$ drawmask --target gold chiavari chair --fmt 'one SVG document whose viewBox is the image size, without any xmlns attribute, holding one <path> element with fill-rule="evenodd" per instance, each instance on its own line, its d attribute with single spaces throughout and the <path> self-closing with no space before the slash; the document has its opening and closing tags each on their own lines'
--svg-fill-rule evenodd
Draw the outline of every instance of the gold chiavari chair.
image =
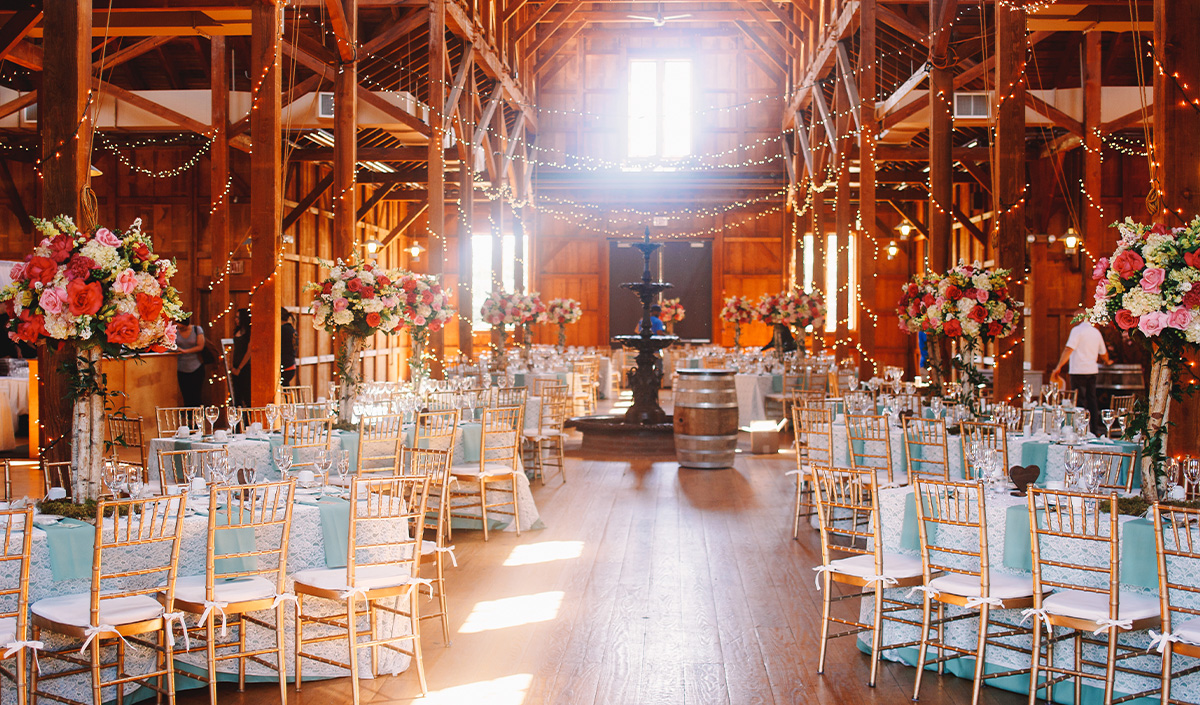
<svg viewBox="0 0 1200 705">
<path fill-rule="evenodd" d="M 1131 393 L 1130 395 L 1115 395 L 1111 397 L 1108 409 L 1114 410 L 1116 418 L 1132 415 L 1137 397 Z M 1114 433 L 1120 436 L 1120 429 L 1119 425 L 1115 425 L 1109 434 L 1110 436 Z"/>
<path fill-rule="evenodd" d="M 833 430 L 832 426 L 833 412 L 827 407 L 792 406 L 792 413 L 797 461 L 797 468 L 794 472 L 797 477 L 794 514 L 793 539 L 798 538 L 801 517 L 811 516 L 815 511 L 815 504 L 812 497 L 813 489 L 811 467 L 815 465 L 830 466 L 834 465 L 833 454 Z"/>
<path fill-rule="evenodd" d="M 523 407 L 489 407 L 483 412 L 480 457 L 479 462 L 452 465 L 450 473 L 462 483 L 474 485 L 474 492 L 456 491 L 451 494 L 451 517 L 459 516 L 481 520 L 485 541 L 488 540 L 488 510 L 511 505 L 512 509 L 494 512 L 513 515 L 517 534 L 520 535 L 520 521 L 518 497 L 518 476 L 521 472 L 519 460 Z M 488 488 L 496 484 L 507 485 L 509 489 L 501 488 L 495 491 L 511 496 L 507 501 L 489 502 L 487 495 Z M 454 511 L 469 506 L 479 506 L 480 517 Z M 453 502 L 455 498 L 466 499 L 462 504 Z"/>
<path fill-rule="evenodd" d="M 532 379 L 527 386 L 530 396 L 541 396 L 545 388 L 550 387 L 567 386 L 556 378 L 541 377 Z"/>
<path fill-rule="evenodd" d="M 358 431 L 359 437 L 358 448 L 359 476 L 376 473 L 400 474 L 402 450 L 404 441 L 404 418 L 402 414 L 360 417 Z"/>
<path fill-rule="evenodd" d="M 43 480 L 43 496 L 49 496 L 51 488 L 60 488 L 64 490 L 67 498 L 73 498 L 73 476 L 72 465 L 70 461 L 47 461 L 43 458 L 39 462 Z"/>
<path fill-rule="evenodd" d="M 522 411 L 521 426 L 524 427 L 524 413 L 529 394 L 527 388 L 521 387 L 501 387 L 493 390 L 488 399 L 486 406 L 499 407 L 517 407 Z"/>
<path fill-rule="evenodd" d="M 970 422 L 962 422 L 961 427 L 961 439 L 963 446 L 963 453 L 962 464 L 965 479 L 970 480 L 976 479 L 977 475 L 974 464 L 965 452 L 967 443 L 975 443 L 989 450 L 1001 452 L 1006 464 L 1008 457 L 1007 433 L 1004 425 L 996 423 Z"/>
<path fill-rule="evenodd" d="M 281 399 L 283 404 L 302 404 L 313 403 L 314 400 L 312 387 L 308 385 L 300 385 L 296 386 L 284 386 L 280 388 Z"/>
<path fill-rule="evenodd" d="M 316 456 L 319 451 L 332 449 L 332 429 L 336 417 L 301 419 L 285 421 L 283 431 L 283 445 L 291 447 L 293 452 L 292 470 L 309 469 L 316 471 Z M 351 468 L 351 473 L 356 469 Z"/>
<path fill-rule="evenodd" d="M 1134 454 L 1116 451 L 1092 448 L 1076 448 L 1077 452 L 1082 456 L 1085 469 L 1090 472 L 1101 472 L 1099 486 L 1100 490 L 1115 490 L 1128 493 L 1132 491 L 1133 481 L 1137 471 L 1134 465 Z"/>
<path fill-rule="evenodd" d="M 922 404 L 922 400 L 918 394 L 908 394 L 902 393 L 893 396 L 893 408 L 900 412 L 908 412 L 917 416 L 923 415 Z"/>
<path fill-rule="evenodd" d="M 412 447 L 445 450 L 452 450 L 459 419 L 459 413 L 456 409 L 440 411 L 425 411 L 417 414 Z"/>
<path fill-rule="evenodd" d="M 764 409 L 771 418 L 771 412 L 777 408 L 781 410 L 784 418 L 790 418 L 790 405 L 794 402 L 796 394 L 808 393 L 808 376 L 805 370 L 797 371 L 785 371 L 781 378 L 781 391 L 764 394 Z M 823 399 L 825 392 L 817 392 Z"/>
<path fill-rule="evenodd" d="M 907 417 L 903 419 L 904 438 L 908 477 L 910 482 L 919 477 L 925 477 L 932 479 L 949 480 L 949 455 L 946 426 L 944 419 L 929 419 L 917 417 Z"/>
<path fill-rule="evenodd" d="M 452 410 L 457 411 L 459 408 L 461 393 L 453 391 L 437 391 L 429 394 L 426 399 L 425 407 L 431 411 L 448 411 Z"/>
<path fill-rule="evenodd" d="M 130 417 L 124 414 L 109 414 L 107 418 L 108 439 L 111 444 L 111 455 L 122 463 L 136 465 L 144 469 L 147 467 L 146 458 L 146 448 L 143 430 L 143 420 L 141 416 Z"/>
<path fill-rule="evenodd" d="M 822 565 L 816 569 L 818 585 L 824 595 L 818 673 L 823 673 L 829 639 L 871 631 L 871 664 L 869 685 L 874 687 L 880 655 L 883 650 L 914 646 L 917 642 L 884 644 L 883 630 L 884 620 L 919 626 L 919 622 L 897 616 L 898 612 L 916 610 L 916 605 L 888 598 L 884 593 L 887 588 L 923 585 L 923 566 L 918 558 L 884 550 L 879 517 L 876 476 L 872 468 L 836 469 L 818 465 L 813 468 L 817 514 L 820 522 Z M 852 599 L 864 600 L 869 594 L 874 600 L 873 620 L 869 623 L 833 616 L 832 603 Z M 833 596 L 834 583 L 860 588 L 858 592 Z M 844 631 L 830 635 L 831 623 L 849 627 Z"/>
<path fill-rule="evenodd" d="M 239 423 L 241 432 L 246 433 L 252 424 L 259 423 L 264 431 L 268 431 L 272 430 L 267 407 L 238 407 L 238 413 Z"/>
<path fill-rule="evenodd" d="M 936 664 L 940 674 L 946 662 L 969 655 L 975 662 L 972 705 L 977 705 L 984 679 L 1029 673 L 1029 668 L 985 672 L 987 647 L 998 647 L 1032 657 L 1029 649 L 1015 646 L 1013 636 L 1030 634 L 1031 630 L 997 616 L 993 611 L 1031 608 L 1033 604 L 1033 586 L 1030 578 L 991 571 L 988 544 L 986 503 L 980 484 L 927 479 L 918 476 L 912 479 L 925 585 L 921 634 L 913 700 L 917 701 L 926 665 Z M 974 649 L 957 646 L 944 636 L 946 625 L 964 618 L 960 615 L 946 616 L 945 605 L 978 612 L 978 628 Z M 928 650 L 934 648 L 938 656 L 928 661 Z M 936 619 L 932 616 L 936 602 Z"/>
<path fill-rule="evenodd" d="M 894 485 L 891 451 L 890 433 L 887 417 L 880 415 L 864 415 L 846 414 L 846 421 L 850 467 L 860 469 L 869 468 L 878 473 L 882 472 L 887 487 Z"/>
<path fill-rule="evenodd" d="M 27 666 L 25 649 L 38 647 L 28 640 L 28 595 L 33 507 L 0 510 L 0 593 L 0 676 L 0 685 L 5 677 L 13 682 L 17 705 L 25 705 L 27 698 Z M 4 664 L 11 660 L 11 668 Z"/>
<path fill-rule="evenodd" d="M 236 660 L 239 666 L 239 690 L 245 686 L 245 663 L 247 659 L 277 670 L 282 702 L 286 702 L 285 618 L 283 596 L 288 596 L 285 590 L 287 557 L 295 480 L 282 482 L 214 487 L 209 496 L 205 574 L 178 577 L 175 585 L 174 608 L 187 614 L 200 616 L 189 634 L 203 642 L 208 665 L 202 675 L 189 670 L 180 672 L 208 684 L 210 703 L 217 703 L 217 662 Z M 247 650 L 246 632 L 249 625 L 275 632 L 275 647 Z M 254 615 L 268 610 L 276 612 L 274 625 Z M 237 631 L 233 641 L 220 641 L 216 624 L 219 619 L 221 640 L 225 638 L 229 629 Z M 261 657 L 275 655 L 275 663 Z"/>
<path fill-rule="evenodd" d="M 596 392 L 598 386 L 599 370 L 599 362 L 593 358 L 587 358 L 572 362 L 572 372 L 576 375 L 572 377 L 572 395 L 577 406 L 581 407 L 586 415 L 594 412 L 597 403 Z"/>
<path fill-rule="evenodd" d="M 1151 647 L 1157 649 L 1162 655 L 1161 701 L 1164 705 L 1188 702 L 1171 697 L 1172 679 L 1185 677 L 1200 671 L 1200 665 L 1190 665 L 1176 672 L 1173 667 L 1175 655 L 1200 659 L 1200 588 L 1196 585 L 1194 576 L 1200 567 L 1200 541 L 1195 530 L 1200 523 L 1200 509 L 1179 507 L 1156 503 L 1153 507 L 1153 526 L 1157 527 L 1156 541 L 1162 635 L 1152 633 Z"/>
<path fill-rule="evenodd" d="M 328 417 L 333 413 L 329 403 L 315 402 L 297 403 L 292 405 L 295 420 L 319 419 Z"/>
<path fill-rule="evenodd" d="M 0 496 L 0 501 L 10 501 L 13 499 L 11 477 L 11 461 L 5 458 L 2 462 L 3 472 L 3 483 L 0 487 L 0 492 L 2 492 L 2 496 Z"/>
<path fill-rule="evenodd" d="M 542 394 L 536 397 L 540 402 L 539 412 L 536 425 L 531 428 L 525 428 L 523 434 L 526 447 L 529 451 L 534 473 L 545 484 L 545 467 L 556 467 L 565 484 L 564 439 L 565 435 L 563 428 L 566 419 L 569 402 L 567 385 L 559 384 L 542 388 Z"/>
<path fill-rule="evenodd" d="M 168 488 L 173 485 L 187 485 L 189 476 L 202 478 L 206 481 L 210 480 L 209 470 L 212 466 L 214 457 L 229 457 L 228 446 L 221 446 L 216 448 L 179 450 L 158 449 L 158 478 L 161 488 Z"/>
<path fill-rule="evenodd" d="M 295 682 L 297 692 L 302 688 L 303 660 L 310 659 L 341 666 L 349 670 L 354 705 L 360 702 L 358 651 L 370 647 L 374 672 L 380 672 L 380 648 L 413 657 L 422 694 L 427 692 L 421 645 L 419 609 L 419 565 L 430 477 L 406 476 L 356 479 L 351 485 L 347 562 L 346 568 L 308 569 L 292 575 L 297 600 L 295 626 Z M 348 663 L 335 663 L 330 659 L 305 652 L 305 644 L 332 641 L 346 639 L 348 650 Z M 410 634 L 382 637 L 377 632 L 380 614 L 408 618 L 410 625 Z M 310 598 L 343 603 L 346 610 L 339 614 L 305 613 L 305 604 Z M 362 640 L 358 630 L 359 602 L 364 603 L 370 627 Z M 388 605 L 392 598 L 408 599 L 407 611 Z M 319 625 L 320 636 L 306 636 L 306 627 Z M 404 641 L 412 642 L 408 651 L 399 645 Z M 401 522 L 407 530 L 406 535 L 397 529 Z"/>
<path fill-rule="evenodd" d="M 1161 622 L 1159 600 L 1149 595 L 1121 589 L 1118 512 L 1101 511 L 1100 503 L 1107 501 L 1110 507 L 1117 507 L 1117 493 L 1085 494 L 1030 487 L 1027 502 L 1031 536 L 1034 606 L 1025 613 L 1033 618 L 1033 650 L 1029 696 L 1031 703 L 1042 689 L 1050 700 L 1056 683 L 1073 680 L 1075 701 L 1080 703 L 1082 679 L 1103 682 L 1104 702 L 1111 704 L 1116 670 L 1139 672 L 1127 661 L 1145 654 L 1144 648 L 1119 643 L 1121 633 L 1157 628 Z M 1055 647 L 1069 640 L 1075 657 L 1069 666 L 1063 665 L 1063 657 L 1055 658 Z M 1084 653 L 1084 648 L 1101 650 L 1106 656 L 1102 663 Z M 1159 691 L 1157 687 L 1146 692 L 1127 695 L 1131 699 Z M 1141 674 L 1159 681 L 1160 671 Z M 1047 631 L 1044 659 L 1042 637 Z M 1051 631 L 1056 627 L 1064 629 L 1066 633 Z"/>
<path fill-rule="evenodd" d="M 125 684 L 137 682 L 173 702 L 175 689 L 172 622 L 184 620 L 181 613 L 168 612 L 164 605 L 173 605 L 180 537 L 183 525 L 185 496 L 180 494 L 140 499 L 101 500 L 97 505 L 95 543 L 93 548 L 91 589 L 88 593 L 59 595 L 32 603 L 32 640 L 43 641 L 42 632 L 51 632 L 73 640 L 83 640 L 83 649 L 73 646 L 38 651 L 41 662 L 60 662 L 64 665 L 32 670 L 30 687 L 35 703 L 39 697 L 59 700 L 53 690 L 42 690 L 45 682 L 91 670 L 92 703 L 108 703 Z M 154 668 L 144 674 L 130 674 L 126 660 L 129 644 L 155 651 Z M 115 678 L 105 681 L 104 674 L 115 667 Z M 112 651 L 111 659 L 103 659 L 105 651 Z"/>
<path fill-rule="evenodd" d="M 431 479 L 424 525 L 424 532 L 433 531 L 434 540 L 421 540 L 421 565 L 434 565 L 434 575 L 431 579 L 431 594 L 438 598 L 438 611 L 421 613 L 420 619 L 441 619 L 444 643 L 449 646 L 450 638 L 444 574 L 444 558 L 447 553 L 454 562 L 453 546 L 449 544 L 448 526 L 449 522 L 449 474 L 452 457 L 451 450 L 411 449 L 406 452 L 406 475 L 427 476 Z"/>
<path fill-rule="evenodd" d="M 157 435 L 161 438 L 175 435 L 178 428 L 185 427 L 192 429 L 204 429 L 204 407 L 157 407 L 156 412 Z"/>
</svg>

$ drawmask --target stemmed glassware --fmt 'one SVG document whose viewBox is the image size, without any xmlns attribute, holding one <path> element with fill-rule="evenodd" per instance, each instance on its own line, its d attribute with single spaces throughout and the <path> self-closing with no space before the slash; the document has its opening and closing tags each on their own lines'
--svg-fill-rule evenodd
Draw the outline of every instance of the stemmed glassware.
<svg viewBox="0 0 1200 705">
<path fill-rule="evenodd" d="M 1101 410 L 1101 419 L 1106 428 L 1106 438 L 1111 438 L 1111 429 L 1116 419 L 1116 414 L 1115 409 L 1108 408 Z"/>
<path fill-rule="evenodd" d="M 1081 480 L 1081 470 L 1083 466 L 1083 457 L 1073 445 L 1066 449 L 1064 463 L 1064 482 L 1065 488 L 1069 490 Z"/>
<path fill-rule="evenodd" d="M 1176 487 L 1178 487 L 1181 473 L 1181 464 L 1177 458 L 1171 457 L 1165 461 L 1165 486 L 1166 494 L 1165 499 L 1172 499 L 1171 495 Z"/>
<path fill-rule="evenodd" d="M 340 484 L 344 486 L 350 471 L 350 450 L 341 450 L 337 452 L 337 459 L 336 468 Z"/>
<path fill-rule="evenodd" d="M 280 406 L 280 412 L 282 420 L 285 424 L 294 421 L 296 417 L 296 407 L 291 404 L 285 404 Z"/>
<path fill-rule="evenodd" d="M 215 434 L 215 423 L 218 419 L 220 414 L 219 410 L 217 406 L 210 406 L 205 408 L 204 412 L 205 418 L 209 423 L 210 429 L 210 435 Z"/>
<path fill-rule="evenodd" d="M 929 406 L 935 418 L 940 418 L 943 410 L 943 406 L 944 402 L 942 397 L 935 395 L 930 398 Z"/>
<path fill-rule="evenodd" d="M 278 469 L 282 478 L 286 480 L 292 465 L 293 459 L 293 450 L 290 446 L 285 445 L 273 448 L 272 453 L 274 464 Z"/>
<path fill-rule="evenodd" d="M 334 463 L 334 458 L 333 451 L 329 449 L 319 449 L 314 460 L 318 471 L 322 476 L 326 478 L 326 484 L 328 484 L 329 474 Z"/>
<path fill-rule="evenodd" d="M 1117 419 L 1121 434 L 1121 438 L 1124 439 L 1127 434 L 1127 429 L 1129 421 L 1128 414 L 1120 414 Z"/>
<path fill-rule="evenodd" d="M 1031 383 L 1027 380 L 1024 380 L 1022 387 L 1022 396 L 1025 408 L 1029 407 L 1032 401 L 1033 391 Z"/>
<path fill-rule="evenodd" d="M 239 409 L 234 406 L 230 405 L 226 407 L 226 420 L 231 434 L 236 433 L 236 428 L 241 421 Z"/>
<path fill-rule="evenodd" d="M 1185 488 L 1185 492 L 1194 492 L 1200 480 L 1200 459 L 1194 458 L 1189 458 L 1184 461 L 1183 468 L 1184 474 L 1187 484 Z"/>
<path fill-rule="evenodd" d="M 277 418 L 279 417 L 280 410 L 277 404 L 272 403 L 266 405 L 265 414 L 269 426 L 266 430 L 267 432 L 274 431 Z"/>
</svg>

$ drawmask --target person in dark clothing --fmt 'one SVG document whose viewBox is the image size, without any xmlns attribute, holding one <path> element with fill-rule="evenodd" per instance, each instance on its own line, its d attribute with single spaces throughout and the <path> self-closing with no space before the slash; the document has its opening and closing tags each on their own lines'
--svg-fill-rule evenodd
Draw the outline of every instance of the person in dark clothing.
<svg viewBox="0 0 1200 705">
<path fill-rule="evenodd" d="M 200 325 L 192 325 L 190 316 L 179 323 L 176 341 L 177 351 L 177 377 L 182 399 L 182 405 L 186 407 L 199 407 L 203 405 L 203 389 L 205 370 L 200 354 L 206 344 L 205 333 Z"/>
<path fill-rule="evenodd" d="M 237 407 L 250 407 L 251 369 L 249 352 L 250 336 L 250 309 L 242 308 L 237 310 L 237 322 L 233 337 L 232 364 L 231 373 L 233 377 L 234 403 Z"/>
<path fill-rule="evenodd" d="M 782 351 L 785 353 L 797 350 L 797 343 L 788 326 L 780 324 L 775 324 L 775 332 L 779 333 L 779 338 L 782 342 Z M 777 336 L 773 335 L 771 341 L 762 348 L 763 351 L 774 350 L 776 337 Z"/>
<path fill-rule="evenodd" d="M 291 386 L 297 374 L 298 367 L 296 360 L 296 330 L 292 323 L 292 313 L 285 308 L 281 308 L 281 386 Z"/>
</svg>

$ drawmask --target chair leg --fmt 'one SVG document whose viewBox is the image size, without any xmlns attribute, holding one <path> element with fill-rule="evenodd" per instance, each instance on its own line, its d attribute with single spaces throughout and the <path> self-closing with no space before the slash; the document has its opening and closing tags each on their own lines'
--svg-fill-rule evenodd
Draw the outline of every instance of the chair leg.
<svg viewBox="0 0 1200 705">
<path fill-rule="evenodd" d="M 1167 643 L 1163 654 L 1161 688 L 1161 704 L 1168 705 L 1171 703 L 1170 695 L 1172 679 L 1171 675 L 1172 671 L 1173 648 L 1171 643 Z"/>
<path fill-rule="evenodd" d="M 1111 705 L 1114 696 L 1113 692 L 1115 680 L 1115 671 L 1118 641 L 1119 629 L 1115 628 L 1108 631 L 1108 646 L 1106 656 L 1105 692 L 1104 697 L 1105 705 Z"/>
<path fill-rule="evenodd" d="M 874 609 L 872 635 L 872 643 L 870 676 L 868 685 L 873 688 L 876 683 L 882 640 L 883 585 L 877 583 L 874 588 Z"/>
<path fill-rule="evenodd" d="M 1041 619 L 1035 616 L 1034 621 L 1032 637 L 1031 660 L 1031 668 L 1029 678 L 1028 705 L 1035 705 L 1038 688 L 1038 674 L 1040 666 L 1041 654 L 1041 631 L 1042 623 Z M 1052 644 L 1047 646 L 1052 649 Z"/>
<path fill-rule="evenodd" d="M 419 613 L 419 590 L 415 588 L 409 590 L 410 604 L 410 615 L 411 625 L 410 629 L 413 636 L 413 660 L 415 664 L 422 695 L 426 695 L 428 691 L 423 661 L 423 654 L 422 650 Z"/>
<path fill-rule="evenodd" d="M 800 524 L 800 514 L 802 486 L 803 482 L 802 476 L 797 475 L 797 481 L 795 497 L 794 518 L 793 539 L 798 539 L 798 535 Z"/>
<path fill-rule="evenodd" d="M 298 693 L 302 687 L 302 658 L 303 632 L 302 606 L 304 598 L 303 594 L 297 594 L 297 598 L 294 610 L 294 664 L 296 673 L 295 680 L 295 689 Z"/>
<path fill-rule="evenodd" d="M 277 669 L 281 699 L 281 705 L 286 705 L 287 699 L 286 677 L 285 644 L 285 609 L 283 601 L 275 608 L 277 624 L 276 625 L 276 639 Z"/>
<path fill-rule="evenodd" d="M 17 693 L 17 705 L 26 705 L 27 693 L 26 689 L 27 685 L 26 683 L 27 677 L 26 669 L 25 652 L 23 650 L 16 653 L 16 665 L 15 669 Z"/>
<path fill-rule="evenodd" d="M 217 699 L 216 656 L 216 646 L 215 619 L 211 610 L 206 618 L 205 625 L 206 652 L 208 691 L 211 705 L 216 705 Z"/>
<path fill-rule="evenodd" d="M 101 638 L 98 637 L 92 641 L 90 648 L 90 657 L 91 659 L 90 668 L 92 680 L 93 698 L 93 703 L 103 703 L 101 683 L 101 671 L 100 667 L 101 647 Z M 120 693 L 123 690 L 119 685 L 116 692 Z"/>
<path fill-rule="evenodd" d="M 990 620 L 990 605 L 984 604 L 980 606 L 979 625 L 979 631 L 977 643 L 972 699 L 972 705 L 978 705 L 981 690 L 986 667 L 986 651 Z"/>
<path fill-rule="evenodd" d="M 444 572 L 443 553 L 439 552 L 436 556 L 435 568 L 436 572 L 436 582 L 438 590 L 438 598 L 444 641 L 445 646 L 450 646 L 450 637 L 448 623 L 448 616 L 446 596 Z"/>
<path fill-rule="evenodd" d="M 512 490 L 512 499 L 514 514 L 514 518 L 516 534 L 519 538 L 521 532 L 520 527 L 520 520 L 518 496 L 518 479 L 515 473 L 511 478 Z"/>
<path fill-rule="evenodd" d="M 824 670 L 824 666 L 827 650 L 829 635 L 831 604 L 832 599 L 831 594 L 833 587 L 832 582 L 829 578 L 826 572 L 824 580 L 823 599 L 821 633 L 821 638 L 819 654 L 818 674 L 822 674 Z"/>
<path fill-rule="evenodd" d="M 168 701 L 172 705 L 175 703 L 175 695 L 176 691 L 175 684 L 174 651 L 170 641 L 170 633 L 171 626 L 169 622 L 164 622 L 163 631 L 161 634 L 161 641 L 166 657 L 166 674 Z"/>
<path fill-rule="evenodd" d="M 912 700 L 918 700 L 925 664 L 929 640 L 931 613 L 931 599 L 927 593 L 925 593 L 923 603 L 923 612 L 921 634 L 921 639 L 918 648 L 918 660 L 916 668 L 915 681 Z"/>
<path fill-rule="evenodd" d="M 38 697 L 38 669 L 34 668 L 30 673 L 29 678 L 30 683 L 29 688 L 31 705 L 36 705 Z M 36 641 L 40 640 L 40 629 L 36 626 L 32 626 L 32 640 Z"/>
<path fill-rule="evenodd" d="M 351 594 L 347 599 L 347 635 L 349 651 L 348 661 L 351 673 L 352 702 L 356 705 L 360 702 L 359 671 L 357 656 L 357 629 L 355 611 L 357 596 Z M 366 608 L 370 609 L 369 601 Z"/>
<path fill-rule="evenodd" d="M 488 523 L 486 511 L 487 506 L 486 493 L 486 482 L 481 478 L 479 481 L 480 503 L 481 513 L 481 520 L 485 543 L 488 539 Z"/>
</svg>

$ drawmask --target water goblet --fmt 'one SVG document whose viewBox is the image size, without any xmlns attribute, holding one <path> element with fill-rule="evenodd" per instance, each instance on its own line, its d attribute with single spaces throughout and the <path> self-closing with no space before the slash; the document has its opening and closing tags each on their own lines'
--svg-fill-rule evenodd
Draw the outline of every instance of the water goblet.
<svg viewBox="0 0 1200 705">
<path fill-rule="evenodd" d="M 345 486 L 347 478 L 350 473 L 350 450 L 341 450 L 337 451 L 336 468 L 340 484 Z"/>
<path fill-rule="evenodd" d="M 319 474 L 327 479 L 334 463 L 334 458 L 333 451 L 326 449 L 319 449 L 314 460 Z"/>
<path fill-rule="evenodd" d="M 1121 414 L 1117 419 L 1122 439 L 1125 439 L 1127 435 L 1127 431 L 1129 420 L 1129 414 Z"/>
<path fill-rule="evenodd" d="M 284 423 L 289 423 L 295 420 L 296 416 L 296 407 L 292 404 L 285 404 L 280 407 L 281 418 Z"/>
<path fill-rule="evenodd" d="M 238 408 L 231 405 L 226 407 L 226 418 L 229 430 L 231 435 L 235 433 L 237 427 L 241 420 L 240 412 Z"/>
<path fill-rule="evenodd" d="M 1177 458 L 1172 457 L 1167 459 L 1165 463 L 1165 482 L 1166 498 L 1170 499 L 1175 488 L 1178 487 L 1181 473 L 1181 465 Z"/>
<path fill-rule="evenodd" d="M 1190 492 L 1194 492 L 1200 479 L 1200 459 L 1194 458 L 1189 458 L 1183 463 L 1184 475 L 1187 482 L 1186 491 Z"/>
<path fill-rule="evenodd" d="M 859 378 L 851 376 L 848 382 L 850 390 L 853 392 L 857 390 L 860 384 Z"/>
<path fill-rule="evenodd" d="M 930 398 L 930 409 L 934 415 L 935 418 L 940 418 L 943 410 L 944 401 L 942 397 L 938 396 L 934 396 Z"/>
<path fill-rule="evenodd" d="M 1108 408 L 1101 411 L 1101 420 L 1106 428 L 1106 438 L 1111 438 L 1111 429 L 1116 420 L 1116 413 L 1114 409 Z"/>
<path fill-rule="evenodd" d="M 265 411 L 266 419 L 269 427 L 265 430 L 269 432 L 274 430 L 276 420 L 279 416 L 280 410 L 276 404 L 271 403 L 266 406 Z"/>
<path fill-rule="evenodd" d="M 1027 380 L 1024 380 L 1022 387 L 1022 396 L 1025 407 L 1028 407 L 1031 403 L 1033 392 L 1031 383 Z"/>
<path fill-rule="evenodd" d="M 210 430 L 210 435 L 215 432 L 215 423 L 219 417 L 219 409 L 215 406 L 205 407 L 204 415 L 206 420 L 209 422 Z"/>
<path fill-rule="evenodd" d="M 274 448 L 272 451 L 273 460 L 275 465 L 279 470 L 280 474 L 283 479 L 287 479 L 293 460 L 293 451 L 290 446 L 284 445 Z"/>
</svg>

